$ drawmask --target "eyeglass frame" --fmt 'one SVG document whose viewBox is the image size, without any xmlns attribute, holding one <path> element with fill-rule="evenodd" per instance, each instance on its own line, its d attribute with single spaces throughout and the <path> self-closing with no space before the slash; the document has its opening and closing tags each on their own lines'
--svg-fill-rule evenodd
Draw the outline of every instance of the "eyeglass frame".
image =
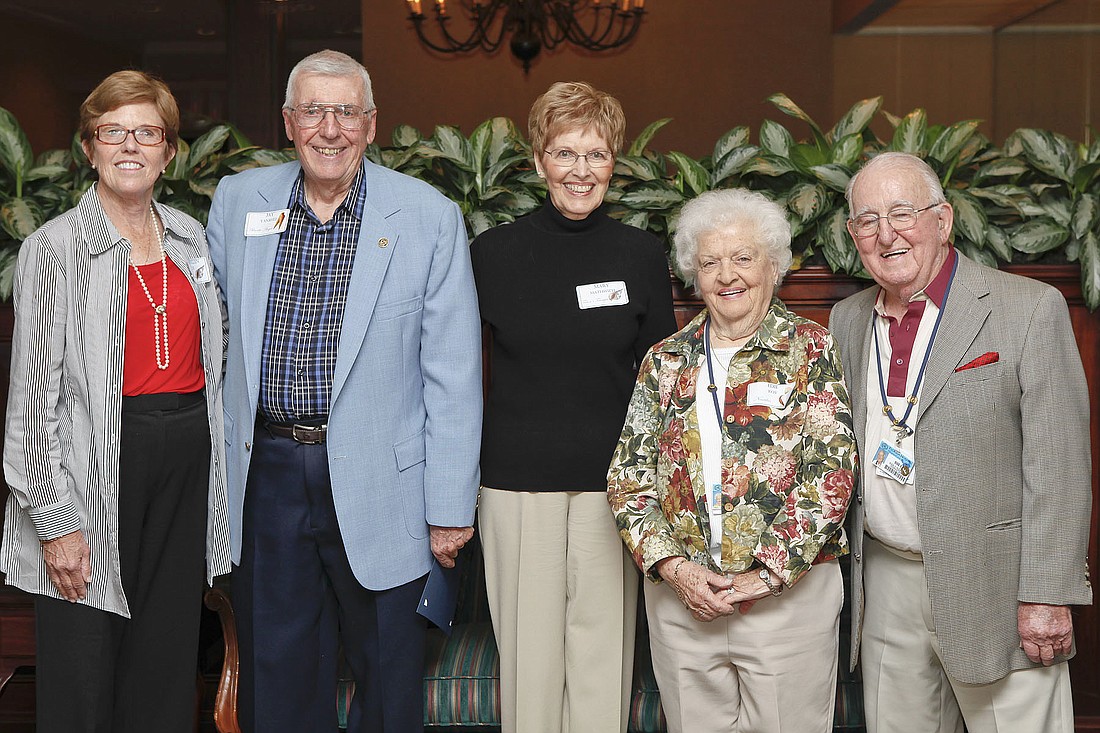
<svg viewBox="0 0 1100 733">
<path fill-rule="evenodd" d="M 908 206 L 898 206 L 883 215 L 864 213 L 855 218 L 849 218 L 847 224 L 852 235 L 858 237 L 868 237 L 877 235 L 881 228 L 881 220 L 886 219 L 890 222 L 891 228 L 896 232 L 908 231 L 916 226 L 917 218 L 919 214 L 947 203 L 946 201 L 940 201 L 918 209 Z M 901 227 L 897 226 L 891 218 L 891 214 L 900 211 L 910 210 L 913 217 L 912 223 Z M 863 233 L 857 232 L 857 219 L 865 216 L 873 216 L 874 229 Z"/>
<path fill-rule="evenodd" d="M 144 147 L 155 147 L 167 141 L 167 130 L 163 127 L 155 125 L 140 125 L 135 128 L 126 128 L 122 125 L 106 123 L 106 124 L 97 125 L 93 132 L 93 138 L 103 144 L 114 146 L 121 145 L 125 143 L 127 137 L 132 135 L 136 143 Z M 104 128 L 109 128 L 122 130 L 126 130 L 126 134 L 118 142 L 113 142 L 105 140 L 100 137 L 100 130 Z M 137 136 L 137 131 L 144 129 L 154 129 L 160 131 L 161 137 L 157 142 L 149 143 L 142 142 Z"/>
<path fill-rule="evenodd" d="M 305 129 L 314 129 L 322 125 L 327 115 L 331 112 L 336 123 L 342 130 L 359 130 L 364 128 L 367 119 L 377 110 L 375 108 L 367 109 L 355 104 L 347 103 L 337 103 L 317 102 L 315 103 L 303 103 L 285 108 L 291 115 L 297 125 Z M 321 115 L 316 124 L 305 124 L 299 117 L 302 107 L 317 107 L 323 110 Z M 349 108 L 359 109 L 360 113 L 352 119 L 358 122 L 358 127 L 349 127 L 343 124 L 341 116 L 337 112 L 346 113 Z M 345 116 L 344 121 L 350 121 Z"/>
<path fill-rule="evenodd" d="M 550 156 L 550 163 L 560 168 L 568 169 L 574 167 L 583 158 L 590 168 L 602 169 L 613 165 L 615 161 L 615 156 L 612 151 L 604 149 L 599 149 L 591 150 L 586 153 L 579 153 L 569 148 L 559 148 L 552 150 L 548 150 L 544 149 L 544 153 Z M 576 156 L 576 159 L 569 163 L 563 163 L 554 159 L 554 155 L 564 151 L 569 152 Z M 608 160 L 606 164 L 595 164 L 587 157 L 594 153 L 600 153 L 608 155 Z"/>
</svg>

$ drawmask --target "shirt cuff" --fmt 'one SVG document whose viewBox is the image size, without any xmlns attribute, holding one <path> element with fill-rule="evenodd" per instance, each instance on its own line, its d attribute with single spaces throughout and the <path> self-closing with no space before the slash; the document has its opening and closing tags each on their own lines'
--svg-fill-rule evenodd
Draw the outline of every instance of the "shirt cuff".
<svg viewBox="0 0 1100 733">
<path fill-rule="evenodd" d="M 28 514 L 35 528 L 39 541 L 43 543 L 82 529 L 80 519 L 75 505 L 71 502 L 63 502 L 36 508 L 29 508 Z"/>
</svg>

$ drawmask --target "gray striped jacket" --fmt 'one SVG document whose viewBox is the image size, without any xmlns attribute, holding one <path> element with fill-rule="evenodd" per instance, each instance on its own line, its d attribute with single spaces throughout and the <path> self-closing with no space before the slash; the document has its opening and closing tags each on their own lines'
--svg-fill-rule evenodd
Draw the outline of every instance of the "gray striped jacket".
<svg viewBox="0 0 1100 733">
<path fill-rule="evenodd" d="M 9 490 L 0 555 L 0 568 L 7 576 L 7 583 L 31 592 L 60 597 L 45 571 L 40 542 L 82 529 L 90 547 L 92 578 L 84 604 L 129 617 L 118 561 L 118 506 L 119 444 L 129 245 L 105 215 L 93 185 L 72 210 L 48 222 L 25 241 L 19 254 L 14 297 L 16 318 L 13 341 L 3 460 Z M 165 251 L 193 285 L 198 305 L 212 447 L 207 536 L 207 578 L 230 571 L 229 540 L 226 504 L 222 398 L 224 315 L 201 224 L 180 211 L 157 205 L 166 230 Z M 205 282 L 198 282 L 195 275 L 200 260 L 206 268 Z"/>
</svg>

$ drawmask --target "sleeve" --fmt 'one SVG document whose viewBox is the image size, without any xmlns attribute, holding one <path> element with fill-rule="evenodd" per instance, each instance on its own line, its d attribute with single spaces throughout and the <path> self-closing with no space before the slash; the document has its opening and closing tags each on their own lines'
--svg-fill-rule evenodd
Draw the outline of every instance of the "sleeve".
<svg viewBox="0 0 1100 733">
<path fill-rule="evenodd" d="M 420 342 L 420 353 L 424 401 L 427 415 L 425 442 L 426 446 L 425 489 L 426 520 L 429 525 L 464 527 L 473 525 L 480 476 L 478 468 L 482 425 L 481 356 L 481 326 L 467 235 L 460 210 L 454 202 L 446 201 L 442 206 L 424 300 Z"/>
<path fill-rule="evenodd" d="M 762 534 L 753 555 L 789 586 L 797 582 L 823 550 L 831 554 L 840 554 L 844 520 L 854 487 L 858 468 L 858 461 L 849 396 L 843 378 L 840 356 L 832 336 L 823 330 L 810 340 L 803 425 L 794 485 L 783 507 Z"/>
<path fill-rule="evenodd" d="M 1087 580 L 1087 556 L 1092 502 L 1089 397 L 1086 380 L 1064 297 L 1054 288 L 1046 288 L 1036 304 L 1024 340 L 1019 369 L 1021 401 L 1023 492 L 1019 601 L 1057 605 L 1092 604 L 1092 593 Z"/>
<path fill-rule="evenodd" d="M 657 486 L 657 470 L 659 450 L 660 404 L 657 360 L 651 350 L 643 358 L 636 385 L 629 404 L 626 419 L 608 471 L 608 500 L 621 536 L 638 567 L 655 581 L 659 579 L 652 567 L 663 558 L 688 555 L 685 549 L 675 535 L 672 525 L 664 514 Z"/>
<path fill-rule="evenodd" d="M 641 322 L 635 346 L 635 358 L 640 363 L 644 355 L 651 346 L 677 331 L 677 325 L 673 305 L 668 262 L 660 243 L 652 240 L 650 250 L 651 254 L 644 273 L 648 294 L 648 306 Z"/>
<path fill-rule="evenodd" d="M 45 235 L 40 233 L 26 240 L 19 253 L 13 298 L 16 316 L 13 337 L 5 436 L 4 460 L 5 476 L 13 496 L 32 521 L 40 541 L 48 541 L 81 529 L 81 521 L 70 491 L 71 478 L 62 467 L 58 411 L 62 378 L 67 304 L 64 266 L 52 250 Z"/>
<path fill-rule="evenodd" d="M 222 322 L 223 350 L 223 360 L 222 371 L 224 375 L 229 343 L 229 316 L 225 297 L 226 287 L 226 262 L 224 208 L 224 201 L 227 195 L 228 184 L 223 178 L 217 188 L 214 195 L 206 229 L 207 241 L 219 298 Z"/>
</svg>

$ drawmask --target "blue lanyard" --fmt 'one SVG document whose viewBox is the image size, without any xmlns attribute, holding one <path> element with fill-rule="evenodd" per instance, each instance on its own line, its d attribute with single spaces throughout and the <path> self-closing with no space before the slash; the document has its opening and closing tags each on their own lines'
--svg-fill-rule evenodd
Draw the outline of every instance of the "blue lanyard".
<svg viewBox="0 0 1100 733">
<path fill-rule="evenodd" d="M 710 383 L 707 388 L 711 393 L 717 418 L 718 419 L 720 434 L 725 430 L 723 419 L 723 413 L 718 400 L 717 393 L 718 388 L 715 382 L 714 372 L 711 357 L 710 326 L 710 318 L 705 322 L 704 337 L 704 348 Z"/>
<path fill-rule="evenodd" d="M 889 403 L 884 384 L 879 341 L 877 330 L 877 311 L 873 311 L 872 328 L 875 346 L 877 372 L 881 398 L 883 405 L 883 414 L 889 418 L 894 428 L 899 433 L 896 442 L 900 447 L 901 440 L 913 434 L 913 429 L 907 425 L 907 421 L 917 401 L 917 397 L 923 377 L 943 315 L 946 308 L 948 297 L 958 265 L 958 256 L 956 255 L 951 274 L 944 292 L 943 305 L 939 310 L 914 385 L 912 394 L 906 397 L 907 405 L 906 411 L 900 419 L 896 418 Z"/>
</svg>

